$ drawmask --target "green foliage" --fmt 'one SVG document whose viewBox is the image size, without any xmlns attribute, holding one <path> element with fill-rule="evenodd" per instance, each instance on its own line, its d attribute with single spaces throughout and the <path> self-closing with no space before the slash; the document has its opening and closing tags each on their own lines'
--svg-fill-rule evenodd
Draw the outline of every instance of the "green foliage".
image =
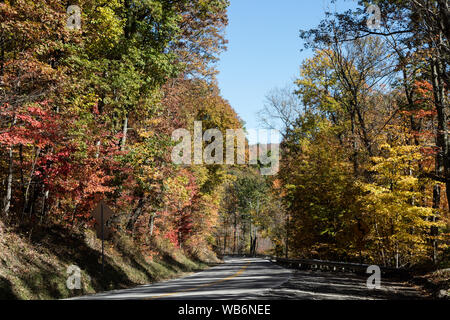
<svg viewBox="0 0 450 320">
<path fill-rule="evenodd" d="M 0 103 L 0 175 L 10 182 L 0 187 L 2 219 L 13 225 L 20 225 L 28 231 L 46 227 L 62 226 L 68 234 L 91 228 L 93 223 L 90 214 L 99 199 L 104 198 L 115 212 L 111 226 L 118 235 L 131 236 L 142 253 L 151 257 L 157 255 L 151 244 L 167 241 L 173 246 L 182 248 L 186 253 L 202 257 L 210 256 L 212 234 L 216 222 L 221 186 L 227 178 L 221 167 L 184 168 L 171 165 L 172 131 L 181 127 L 190 128 L 202 114 L 210 114 L 210 121 L 207 125 L 224 129 L 241 127 L 238 117 L 229 104 L 221 97 L 213 76 L 215 72 L 213 64 L 225 46 L 223 32 L 227 22 L 228 1 L 218 0 L 147 0 L 105 1 L 81 0 L 74 3 L 81 8 L 81 30 L 71 30 L 66 27 L 67 17 L 66 9 L 60 1 L 46 0 L 31 1 L 19 0 L 0 3 L 1 38 Z"/>
</svg>

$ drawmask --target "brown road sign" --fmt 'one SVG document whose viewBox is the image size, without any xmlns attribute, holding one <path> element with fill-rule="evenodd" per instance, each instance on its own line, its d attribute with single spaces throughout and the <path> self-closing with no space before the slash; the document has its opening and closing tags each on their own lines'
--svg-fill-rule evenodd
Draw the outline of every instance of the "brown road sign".
<svg viewBox="0 0 450 320">
<path fill-rule="evenodd" d="M 95 225 L 96 233 L 97 231 L 97 236 L 101 238 L 102 234 L 102 228 L 101 224 L 102 218 L 102 208 L 103 210 L 103 225 L 104 238 L 108 238 L 110 236 L 111 232 L 110 228 L 108 228 L 106 224 L 109 219 L 114 215 L 114 212 L 105 204 L 103 200 L 101 200 L 95 208 L 92 213 L 92 215 L 96 221 Z"/>
</svg>

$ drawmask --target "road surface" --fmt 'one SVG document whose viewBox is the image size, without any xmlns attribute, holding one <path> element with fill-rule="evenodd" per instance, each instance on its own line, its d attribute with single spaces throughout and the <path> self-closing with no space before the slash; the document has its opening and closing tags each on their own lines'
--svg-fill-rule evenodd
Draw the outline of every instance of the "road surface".
<svg viewBox="0 0 450 320">
<path fill-rule="evenodd" d="M 118 290 L 75 298 L 85 300 L 101 300 L 146 299 L 150 300 L 159 299 L 182 300 L 226 300 L 230 299 L 237 300 L 251 299 L 258 298 L 261 293 L 279 287 L 290 278 L 292 271 L 281 267 L 267 260 L 258 258 L 225 258 L 225 263 L 187 277 L 138 287 L 130 289 Z"/>
<path fill-rule="evenodd" d="M 385 279 L 382 279 L 382 288 L 377 290 L 369 290 L 366 285 L 367 277 L 357 275 L 350 273 L 340 273 L 292 270 L 283 268 L 267 260 L 259 258 L 234 258 L 225 258 L 225 263 L 184 278 L 136 287 L 131 289 L 119 290 L 75 298 L 85 300 L 156 300 L 160 299 L 169 300 L 269 300 L 287 299 L 298 300 L 374 300 L 421 299 L 422 295 L 418 290 L 402 282 Z"/>
</svg>

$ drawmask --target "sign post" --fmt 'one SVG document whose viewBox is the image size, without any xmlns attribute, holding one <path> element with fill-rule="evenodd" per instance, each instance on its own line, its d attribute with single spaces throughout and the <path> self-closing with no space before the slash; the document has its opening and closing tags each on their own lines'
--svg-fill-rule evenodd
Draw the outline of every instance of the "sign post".
<svg viewBox="0 0 450 320">
<path fill-rule="evenodd" d="M 100 203 L 101 209 L 101 231 L 102 249 L 102 275 L 104 275 L 104 215 L 103 204 L 102 202 Z"/>
<path fill-rule="evenodd" d="M 103 200 L 101 200 L 92 213 L 92 215 L 96 221 L 95 226 L 97 236 L 101 239 L 102 243 L 102 274 L 104 274 L 104 240 L 110 236 L 111 232 L 108 226 L 105 225 L 110 218 L 114 215 L 113 211 L 105 204 Z"/>
</svg>

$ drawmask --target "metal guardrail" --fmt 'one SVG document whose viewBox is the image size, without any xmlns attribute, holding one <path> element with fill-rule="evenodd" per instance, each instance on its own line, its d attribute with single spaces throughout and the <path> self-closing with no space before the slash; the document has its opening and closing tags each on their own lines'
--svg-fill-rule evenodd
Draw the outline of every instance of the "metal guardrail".
<svg viewBox="0 0 450 320">
<path fill-rule="evenodd" d="M 369 264 L 364 264 L 332 261 L 311 259 L 288 259 L 267 255 L 254 255 L 256 256 L 242 254 L 240 255 L 226 255 L 224 256 L 241 257 L 255 257 L 264 258 L 288 268 L 303 270 L 313 270 L 335 272 L 351 272 L 359 274 L 366 274 Z M 381 273 L 386 276 L 392 276 L 409 277 L 410 273 L 409 269 L 399 268 L 400 269 L 380 266 Z"/>
</svg>

